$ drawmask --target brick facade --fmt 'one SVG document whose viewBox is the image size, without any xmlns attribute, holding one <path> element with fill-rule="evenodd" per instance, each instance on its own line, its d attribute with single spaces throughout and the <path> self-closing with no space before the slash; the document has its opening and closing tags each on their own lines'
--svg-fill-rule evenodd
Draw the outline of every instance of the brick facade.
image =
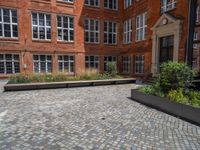
<svg viewBox="0 0 200 150">
<path fill-rule="evenodd" d="M 104 56 L 116 56 L 119 72 L 122 73 L 123 64 L 122 59 L 123 56 L 130 56 L 130 71 L 129 75 L 136 77 L 146 78 L 151 73 L 152 61 L 152 45 L 153 41 L 152 36 L 153 33 L 152 28 L 163 14 L 161 12 L 161 5 L 160 0 L 141 0 L 138 2 L 133 1 L 133 4 L 128 8 L 124 10 L 124 0 L 118 0 L 118 10 L 105 9 L 104 6 L 103 0 L 100 0 L 100 7 L 95 7 L 84 6 L 84 0 L 75 0 L 74 3 L 63 2 L 62 0 L 28 0 L 24 1 L 18 0 L 9 0 L 5 1 L 0 1 L 0 8 L 8 8 L 17 9 L 18 23 L 18 39 L 6 38 L 0 38 L 0 54 L 11 54 L 15 53 L 20 55 L 20 73 L 33 73 L 33 54 L 47 54 L 52 56 L 52 73 L 58 73 L 58 55 L 71 55 L 75 56 L 75 74 L 78 75 L 85 71 L 85 55 L 99 56 L 99 64 L 100 72 L 103 72 L 104 68 Z M 178 58 L 179 61 L 185 61 L 185 50 L 187 31 L 188 1 L 184 0 L 176 0 L 176 7 L 170 11 L 166 12 L 181 22 L 181 29 Z M 32 40 L 32 21 L 31 16 L 32 12 L 39 12 L 51 14 L 51 40 Z M 74 17 L 74 42 L 62 42 L 57 40 L 57 15 L 68 15 Z M 99 44 L 85 43 L 84 38 L 84 20 L 87 18 L 93 18 L 100 21 L 100 40 Z M 117 44 L 112 45 L 104 44 L 104 21 L 113 21 L 117 23 Z M 146 40 L 136 42 L 136 16 L 147 11 L 147 29 Z M 128 19 L 132 19 L 132 42 L 128 44 L 123 44 L 123 22 Z M 144 74 L 139 75 L 135 74 L 135 55 L 144 55 Z M 0 77 L 8 75 L 0 74 Z"/>
</svg>

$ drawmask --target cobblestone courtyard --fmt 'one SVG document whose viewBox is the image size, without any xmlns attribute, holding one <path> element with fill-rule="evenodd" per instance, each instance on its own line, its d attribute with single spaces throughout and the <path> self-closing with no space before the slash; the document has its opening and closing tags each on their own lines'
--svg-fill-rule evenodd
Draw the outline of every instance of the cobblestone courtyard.
<svg viewBox="0 0 200 150">
<path fill-rule="evenodd" d="M 182 150 L 186 149 L 190 150 L 195 149 L 200 149 L 200 128 L 194 125 L 153 109 L 147 107 L 129 99 L 130 93 L 130 89 L 136 86 L 132 84 L 127 85 L 107 86 L 64 89 L 50 90 L 32 91 L 16 92 L 0 93 L 0 149 L 26 150 L 33 149 L 50 149 L 54 150 L 59 149 L 80 150 L 99 149 L 103 149 L 107 150 L 112 149 L 126 150 L 145 149 L 162 149 L 171 150 L 178 149 Z"/>
</svg>

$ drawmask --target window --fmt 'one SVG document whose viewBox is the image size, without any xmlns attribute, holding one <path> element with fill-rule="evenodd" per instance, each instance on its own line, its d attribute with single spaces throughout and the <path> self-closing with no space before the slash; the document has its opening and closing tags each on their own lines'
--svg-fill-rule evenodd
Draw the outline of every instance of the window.
<svg viewBox="0 0 200 150">
<path fill-rule="evenodd" d="M 118 0 L 104 0 L 104 8 L 116 10 L 118 9 Z"/>
<path fill-rule="evenodd" d="M 124 0 L 124 7 L 125 9 L 132 5 L 132 0 Z"/>
<path fill-rule="evenodd" d="M 137 16 L 136 19 L 136 41 L 141 41 L 146 39 L 146 34 L 147 30 L 146 32 L 147 28 L 147 16 L 146 18 L 147 14 L 148 13 L 144 13 L 142 14 Z"/>
<path fill-rule="evenodd" d="M 144 55 L 136 55 L 135 58 L 135 73 L 138 74 L 143 74 L 144 72 Z"/>
<path fill-rule="evenodd" d="M 58 69 L 59 67 L 59 72 L 68 73 L 74 73 L 74 65 L 75 59 L 74 58 L 76 57 L 72 56 L 66 55 L 61 55 L 59 56 L 58 57 L 58 67 L 59 65 Z"/>
<path fill-rule="evenodd" d="M 99 28 L 99 22 L 98 20 L 90 19 L 86 19 L 85 22 L 85 42 L 88 43 L 99 43 L 99 36 L 100 34 L 99 31 L 100 33 Z"/>
<path fill-rule="evenodd" d="M 163 13 L 173 9 L 176 7 L 176 0 L 161 0 L 161 12 Z"/>
<path fill-rule="evenodd" d="M 18 24 L 17 11 L 15 10 L 3 8 L 0 8 L 0 38 L 17 38 L 18 36 Z"/>
<path fill-rule="evenodd" d="M 58 37 L 58 41 L 66 41 L 70 42 L 74 41 L 74 19 L 73 17 L 65 16 L 57 16 L 57 23 Z"/>
<path fill-rule="evenodd" d="M 198 33 L 196 31 L 194 34 L 194 40 L 193 38 L 194 42 L 198 40 Z M 196 44 L 193 44 L 193 48 L 197 49 L 198 48 L 198 44 L 194 43 Z"/>
<path fill-rule="evenodd" d="M 193 58 L 192 61 L 192 68 L 195 69 L 197 68 L 197 58 Z"/>
<path fill-rule="evenodd" d="M 116 57 L 117 56 L 105 56 L 104 59 L 104 71 L 107 71 L 107 64 L 110 62 L 115 62 L 116 63 L 117 62 Z"/>
<path fill-rule="evenodd" d="M 51 38 L 51 15 L 47 14 L 39 13 L 32 13 L 32 27 L 33 39 L 46 40 L 50 40 Z"/>
<path fill-rule="evenodd" d="M 64 2 L 68 2 L 73 3 L 73 0 L 63 0 Z"/>
<path fill-rule="evenodd" d="M 85 65 L 86 69 L 95 69 L 99 70 L 99 57 L 97 56 L 86 56 L 85 59 Z"/>
<path fill-rule="evenodd" d="M 128 56 L 124 56 L 122 57 L 123 59 L 123 73 L 129 73 L 130 71 L 130 57 Z"/>
<path fill-rule="evenodd" d="M 105 22 L 104 23 L 104 43 L 107 44 L 117 44 L 117 23 L 108 21 L 107 21 Z"/>
<path fill-rule="evenodd" d="M 52 70 L 52 60 L 51 55 L 33 55 L 33 64 L 34 72 L 37 73 L 50 73 Z"/>
<path fill-rule="evenodd" d="M 199 22 L 199 6 L 197 6 L 196 15 L 196 22 Z"/>
<path fill-rule="evenodd" d="M 19 55 L 15 54 L 0 54 L 0 73 L 3 74 L 9 74 L 20 73 L 20 68 Z"/>
<path fill-rule="evenodd" d="M 127 44 L 132 42 L 132 21 L 130 18 L 128 21 L 127 19 L 124 23 L 124 44 Z"/>
<path fill-rule="evenodd" d="M 96 7 L 99 7 L 99 0 L 85 0 L 85 5 Z"/>
</svg>

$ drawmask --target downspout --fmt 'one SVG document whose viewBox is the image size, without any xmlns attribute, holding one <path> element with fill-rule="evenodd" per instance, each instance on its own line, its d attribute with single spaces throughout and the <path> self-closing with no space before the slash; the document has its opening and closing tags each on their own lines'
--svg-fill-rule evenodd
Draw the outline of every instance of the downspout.
<svg viewBox="0 0 200 150">
<path fill-rule="evenodd" d="M 192 68 L 193 52 L 193 41 L 195 29 L 196 15 L 197 4 L 197 0 L 189 0 L 189 6 L 188 10 L 189 8 L 188 15 L 188 31 L 187 38 L 186 53 L 186 62 L 188 65 L 189 66 Z"/>
</svg>

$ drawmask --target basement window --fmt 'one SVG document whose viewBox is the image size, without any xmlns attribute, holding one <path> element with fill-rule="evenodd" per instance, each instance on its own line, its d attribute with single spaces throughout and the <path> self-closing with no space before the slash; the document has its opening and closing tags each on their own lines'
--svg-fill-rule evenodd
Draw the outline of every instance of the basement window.
<svg viewBox="0 0 200 150">
<path fill-rule="evenodd" d="M 20 73 L 20 68 L 19 55 L 17 54 L 0 54 L 0 73 L 3 74 L 11 74 Z"/>
<path fill-rule="evenodd" d="M 86 69 L 90 69 L 90 70 L 94 69 L 99 70 L 99 56 L 86 56 L 85 59 L 85 65 Z"/>
<path fill-rule="evenodd" d="M 34 72 L 37 73 L 51 73 L 52 69 L 52 59 L 51 55 L 33 55 L 33 64 Z"/>
<path fill-rule="evenodd" d="M 74 63 L 75 65 L 74 60 L 74 56 L 64 55 L 59 55 L 58 58 L 58 64 L 59 72 L 66 73 L 74 73 Z"/>
<path fill-rule="evenodd" d="M 144 55 L 136 55 L 135 58 L 135 74 L 143 74 L 144 72 Z"/>
</svg>

